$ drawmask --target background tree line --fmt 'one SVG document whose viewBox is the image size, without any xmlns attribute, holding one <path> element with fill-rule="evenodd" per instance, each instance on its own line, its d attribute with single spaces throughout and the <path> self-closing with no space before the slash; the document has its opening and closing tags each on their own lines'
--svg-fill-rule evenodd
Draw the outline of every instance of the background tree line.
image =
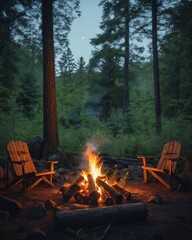
<svg viewBox="0 0 192 240">
<path fill-rule="evenodd" d="M 191 109 L 192 103 L 191 89 L 192 81 L 191 67 L 192 63 L 192 19 L 191 15 L 192 1 L 182 0 L 175 1 L 139 0 L 132 1 L 106 0 L 99 1 L 103 12 L 100 27 L 102 31 L 91 40 L 91 44 L 96 47 L 87 66 L 82 57 L 76 62 L 69 47 L 68 35 L 72 21 L 79 15 L 79 1 L 53 1 L 53 20 L 57 77 L 56 78 L 56 100 L 59 147 L 64 151 L 81 152 L 87 141 L 93 141 L 98 145 L 101 153 L 113 156 L 135 156 L 139 154 L 155 154 L 159 152 L 164 142 L 171 140 L 178 140 L 182 142 L 184 154 L 190 154 L 191 148 L 192 113 Z M 2 159 L 6 158 L 5 146 L 8 141 L 14 138 L 27 141 L 37 135 L 43 137 L 43 108 L 43 70 L 41 34 L 41 1 L 31 1 L 0 1 L 0 31 L 1 35 L 0 44 L 0 117 L 1 121 L 0 134 L 0 150 Z M 146 48 L 143 44 L 144 39 L 148 39 L 149 55 L 145 54 Z"/>
</svg>

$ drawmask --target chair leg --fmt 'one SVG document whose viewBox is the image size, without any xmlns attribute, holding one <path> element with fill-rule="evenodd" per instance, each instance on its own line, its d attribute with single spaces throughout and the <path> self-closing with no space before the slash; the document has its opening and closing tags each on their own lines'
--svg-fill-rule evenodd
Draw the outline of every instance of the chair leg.
<svg viewBox="0 0 192 240">
<path fill-rule="evenodd" d="M 44 181 L 50 185 L 50 186 L 54 187 L 55 185 L 49 180 L 45 177 L 43 175 L 42 180 Z"/>
<path fill-rule="evenodd" d="M 170 160 L 170 186 L 172 191 L 173 188 L 172 183 L 173 185 L 173 180 L 172 167 L 172 162 Z"/>
<path fill-rule="evenodd" d="M 158 174 L 154 172 L 149 170 L 149 171 L 151 174 L 153 176 L 163 185 L 168 189 L 171 190 L 171 186 L 161 178 Z"/>
<path fill-rule="evenodd" d="M 173 177 L 171 172 L 170 179 L 170 187 L 172 191 L 173 189 Z"/>
<path fill-rule="evenodd" d="M 144 167 L 143 170 L 143 182 L 146 184 L 148 180 L 148 176 L 147 171 Z"/>
<path fill-rule="evenodd" d="M 8 167 L 9 169 L 9 164 L 7 160 L 7 164 L 6 175 L 6 186 L 8 189 L 9 181 L 9 171 Z"/>
<path fill-rule="evenodd" d="M 34 188 L 35 186 L 43 180 L 42 176 L 41 178 L 39 178 L 32 184 L 27 188 L 26 187 L 25 192 L 27 192 Z"/>
</svg>

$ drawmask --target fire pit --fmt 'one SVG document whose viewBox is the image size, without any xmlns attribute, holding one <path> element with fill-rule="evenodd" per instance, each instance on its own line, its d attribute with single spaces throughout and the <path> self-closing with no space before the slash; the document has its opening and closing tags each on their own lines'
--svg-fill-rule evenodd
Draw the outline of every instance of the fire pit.
<svg viewBox="0 0 192 240">
<path fill-rule="evenodd" d="M 88 168 L 85 170 L 81 170 L 81 174 L 76 178 L 74 182 L 70 184 L 67 188 L 62 190 L 62 198 L 65 203 L 77 203 L 83 205 L 87 205 L 88 207 L 83 209 L 69 210 L 63 210 L 59 209 L 55 211 L 55 220 L 56 226 L 60 228 L 65 227 L 71 227 L 75 228 L 84 227 L 96 226 L 102 224 L 113 222 L 129 221 L 145 219 L 147 216 L 147 207 L 142 203 L 128 203 L 131 197 L 131 193 L 127 191 L 124 187 L 120 186 L 117 182 L 112 181 L 108 178 L 107 174 L 102 173 L 102 166 L 103 164 L 99 155 L 95 153 L 95 150 L 92 145 L 89 145 L 85 152 L 84 157 L 88 164 Z"/>
<path fill-rule="evenodd" d="M 131 193 L 127 191 L 116 183 L 112 182 L 111 184 L 107 176 L 107 175 L 102 173 L 102 163 L 100 156 L 94 152 L 93 148 L 90 144 L 85 151 L 85 158 L 88 163 L 88 170 L 82 170 L 80 175 L 68 188 L 63 191 L 63 201 L 65 202 L 69 201 L 73 198 L 77 203 L 88 204 L 92 206 L 98 206 L 98 204 L 110 205 L 117 204 L 124 202 L 129 200 L 131 196 Z"/>
</svg>

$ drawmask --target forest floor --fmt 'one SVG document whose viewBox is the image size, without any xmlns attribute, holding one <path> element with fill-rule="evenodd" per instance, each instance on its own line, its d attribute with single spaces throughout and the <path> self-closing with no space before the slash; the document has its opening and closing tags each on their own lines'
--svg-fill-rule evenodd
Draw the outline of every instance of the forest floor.
<svg viewBox="0 0 192 240">
<path fill-rule="evenodd" d="M 112 223 L 110 226 L 106 224 L 106 226 L 98 226 L 94 228 L 86 229 L 83 228 L 76 232 L 71 229 L 66 229 L 62 231 L 55 230 L 54 223 L 53 211 L 49 211 L 46 216 L 43 217 L 38 220 L 31 220 L 26 218 L 26 213 L 28 210 L 40 205 L 44 205 L 47 200 L 51 199 L 59 206 L 63 206 L 62 195 L 58 193 L 62 183 L 57 183 L 56 188 L 50 188 L 43 184 L 40 184 L 29 192 L 24 194 L 13 188 L 8 190 L 2 186 L 0 189 L 0 195 L 2 195 L 17 200 L 23 204 L 23 211 L 16 216 L 9 218 L 7 222 L 0 223 L 0 240 L 11 240 L 34 239 L 29 237 L 31 231 L 36 228 L 40 229 L 46 234 L 45 238 L 37 237 L 36 240 L 40 239 L 55 240 L 71 240 L 75 239 L 88 240 L 140 240 L 192 240 L 192 191 L 171 191 L 166 189 L 158 182 L 149 183 L 144 185 L 141 178 L 141 180 L 129 180 L 126 188 L 131 194 L 131 199 L 135 202 L 141 202 L 147 205 L 148 215 L 145 220 L 130 223 Z M 162 198 L 163 202 L 158 204 L 157 202 L 148 202 L 149 198 L 155 194 L 157 194 Z M 108 227 L 108 231 L 104 230 Z"/>
</svg>

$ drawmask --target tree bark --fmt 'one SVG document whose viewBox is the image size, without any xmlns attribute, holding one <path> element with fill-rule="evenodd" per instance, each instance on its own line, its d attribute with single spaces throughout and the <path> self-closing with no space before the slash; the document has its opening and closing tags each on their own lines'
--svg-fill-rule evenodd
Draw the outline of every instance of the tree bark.
<svg viewBox="0 0 192 240">
<path fill-rule="evenodd" d="M 118 205 L 99 208 L 93 208 L 74 210 L 64 211 L 60 210 L 56 210 L 54 214 L 55 227 L 58 229 L 63 229 L 66 227 L 71 227 L 75 229 L 78 229 L 84 227 L 92 227 L 100 225 L 108 224 L 112 222 L 130 222 L 142 220 L 146 219 L 147 215 L 147 208 L 145 204 L 141 203 L 131 203 L 133 204 Z"/>
<path fill-rule="evenodd" d="M 157 37 L 157 0 L 152 0 L 152 39 L 153 57 L 153 68 L 154 86 L 154 90 L 155 108 L 156 128 L 156 132 L 159 133 L 161 132 L 161 112 L 160 95 L 159 76 L 159 65 L 158 56 Z"/>
<path fill-rule="evenodd" d="M 53 29 L 53 17 L 52 0 L 42 0 L 42 31 L 43 53 L 43 119 L 43 133 L 44 145 L 43 154 L 45 158 L 46 158 L 57 150 L 59 142 L 58 137 L 57 119 L 56 106 L 55 80 L 55 75 L 54 52 Z"/>
<path fill-rule="evenodd" d="M 125 37 L 124 44 L 125 48 L 124 59 L 124 92 L 123 111 L 127 118 L 128 118 L 129 114 L 129 20 L 130 22 L 129 15 L 129 1 L 126 0 L 125 4 L 124 15 L 125 21 L 124 19 L 125 29 Z"/>
</svg>

